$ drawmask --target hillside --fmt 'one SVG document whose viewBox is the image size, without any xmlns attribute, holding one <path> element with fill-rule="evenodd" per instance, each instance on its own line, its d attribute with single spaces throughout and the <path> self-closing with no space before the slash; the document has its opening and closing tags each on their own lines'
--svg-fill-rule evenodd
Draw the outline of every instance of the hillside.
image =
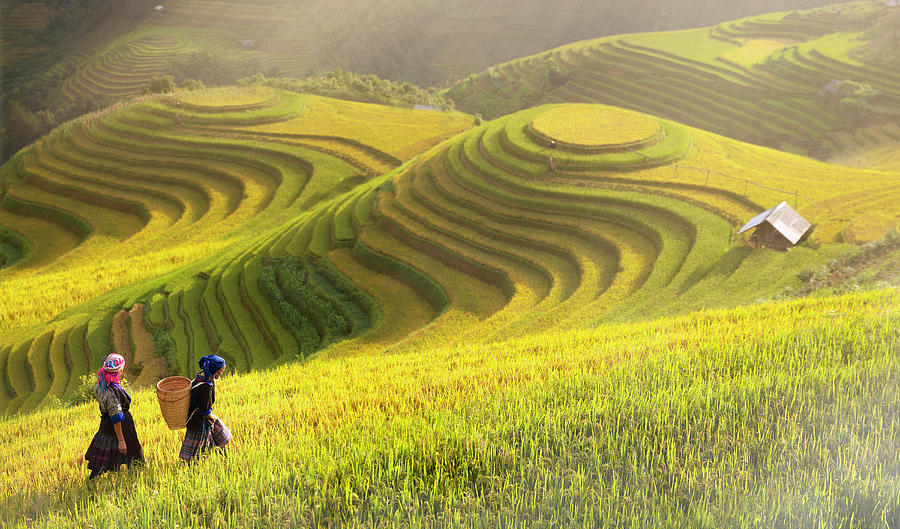
<svg viewBox="0 0 900 529">
<path fill-rule="evenodd" d="M 774 9 L 801 8 L 824 4 L 826 0 L 756 0 L 753 5 L 746 3 L 721 3 L 714 6 L 693 0 L 702 10 L 655 0 L 641 0 L 637 3 L 618 0 L 601 4 L 576 0 L 552 4 L 535 0 L 504 0 L 488 3 L 460 0 L 445 2 L 400 0 L 375 0 L 362 4 L 319 0 L 266 0 L 255 2 L 184 0 L 163 5 L 155 0 L 108 0 L 23 2 L 14 0 L 0 6 L 2 99 L 0 115 L 3 160 L 64 121 L 102 108 L 127 95 L 136 94 L 155 77 L 173 75 L 177 84 L 196 79 L 210 86 L 228 85 L 259 72 L 269 76 L 305 77 L 339 69 L 425 86 L 448 83 L 491 65 L 576 40 L 629 31 L 693 27 Z"/>
<path fill-rule="evenodd" d="M 745 144 L 671 122 L 606 106 L 542 106 L 476 127 L 393 170 L 397 165 L 471 123 L 465 116 L 350 103 L 256 87 L 151 97 L 68 124 L 4 165 L 7 186 L 0 221 L 23 237 L 22 259 L 2 272 L 0 361 L 6 382 L 0 400 L 7 413 L 37 408 L 52 395 L 67 399 L 76 389 L 78 376 L 110 348 L 124 352 L 139 386 L 167 372 L 188 372 L 197 357 L 219 350 L 240 372 L 302 357 L 337 341 L 334 351 L 391 346 L 405 339 L 452 343 L 462 337 L 498 339 L 565 326 L 578 327 L 746 303 L 797 285 L 797 273 L 816 269 L 860 243 L 878 240 L 899 224 L 894 204 L 900 191 L 895 173 L 841 168 Z M 733 234 L 747 219 L 783 200 L 789 200 L 816 226 L 807 243 L 788 253 L 749 249 Z M 599 125 L 589 137 L 572 121 L 572 113 L 593 115 L 597 123 L 631 123 L 630 127 Z M 555 172 L 548 171 L 547 138 L 556 138 Z"/>
<path fill-rule="evenodd" d="M 1 16 L 8 51 L 3 55 L 7 64 L 42 51 L 27 47 L 35 32 L 64 17 L 68 23 L 54 29 L 79 36 L 83 32 L 82 19 L 93 19 L 117 10 L 129 10 L 132 23 L 102 30 L 109 47 L 92 50 L 98 54 L 81 63 L 102 70 L 98 60 L 115 69 L 114 62 L 132 63 L 139 71 L 160 61 L 167 45 L 144 39 L 142 35 L 168 36 L 170 52 L 200 50 L 220 55 L 235 54 L 256 58 L 261 72 L 295 76 L 337 68 L 426 84 L 445 82 L 500 62 L 577 40 L 617 33 L 694 27 L 778 9 L 801 9 L 824 4 L 823 0 L 759 1 L 752 3 L 710 5 L 697 3 L 701 10 L 689 5 L 674 6 L 658 0 L 618 1 L 601 4 L 576 0 L 550 4 L 533 0 L 503 0 L 486 4 L 465 0 L 449 3 L 375 0 L 362 9 L 355 5 L 315 0 L 266 0 L 249 4 L 228 0 L 186 0 L 163 5 L 165 9 L 155 12 L 156 2 L 129 1 L 111 9 L 101 0 L 93 0 L 79 6 L 48 0 L 44 2 L 5 2 Z M 169 55 L 166 59 L 175 63 L 179 57 Z M 100 42 L 100 36 L 91 34 L 91 40 Z"/>
<path fill-rule="evenodd" d="M 270 363 L 274 357 L 294 358 L 300 347 L 276 319 L 257 281 L 267 256 L 253 249 L 259 236 L 303 219 L 323 202 L 391 169 L 405 159 L 469 125 L 471 119 L 461 115 L 350 103 L 258 87 L 153 98 L 85 117 L 58 130 L 3 167 L 7 182 L 0 223 L 21 235 L 23 259 L 0 271 L 2 283 L 3 370 L 28 374 L 25 379 L 6 375 L 2 400 L 14 408 L 35 406 L 47 391 L 65 397 L 73 393 L 79 375 L 109 348 L 124 348 L 136 374 L 145 367 L 144 384 L 163 371 L 185 369 L 193 354 L 221 347 L 238 356 L 249 340 L 255 350 L 265 346 L 269 360 L 253 357 L 253 365 Z M 153 302 L 146 312 L 148 321 L 172 332 L 168 342 L 184 357 L 156 360 L 168 351 L 141 332 L 133 351 L 126 333 L 124 345 L 117 345 L 110 331 L 122 317 L 140 329 L 143 319 L 116 313 L 131 297 Z M 340 274 L 329 269 L 317 271 L 329 298 L 336 296 L 346 304 L 355 333 L 365 329 L 367 298 L 352 297 L 360 289 L 342 286 Z M 237 321 L 263 326 L 250 334 L 228 328 Z M 228 357 L 248 370 L 251 358 Z M 237 306 L 219 305 L 227 291 Z M 76 315 L 56 313 L 81 305 Z M 54 353 L 41 364 L 37 358 L 51 349 Z M 327 344 L 331 337 L 317 335 L 317 343 Z M 190 286 L 186 291 L 168 286 L 172 283 Z M 245 264 L 253 280 L 241 277 Z M 200 279 L 219 269 L 211 282 Z M 220 273 L 227 269 L 229 277 L 220 283 Z M 34 324 L 49 321 L 53 324 L 34 328 Z M 281 341 L 290 343 L 283 352 Z"/>
<path fill-rule="evenodd" d="M 741 140 L 823 158 L 842 151 L 840 136 L 871 125 L 883 130 L 889 144 L 900 138 L 894 122 L 900 113 L 900 76 L 880 61 L 890 61 L 891 54 L 881 54 L 879 61 L 858 51 L 883 40 L 888 32 L 880 25 L 892 12 L 880 3 L 862 2 L 836 5 L 815 10 L 755 16 L 696 30 L 618 36 L 580 42 L 494 67 L 453 87 L 447 94 L 461 109 L 490 118 L 542 103 L 567 102 L 598 102 L 649 112 Z"/>
</svg>

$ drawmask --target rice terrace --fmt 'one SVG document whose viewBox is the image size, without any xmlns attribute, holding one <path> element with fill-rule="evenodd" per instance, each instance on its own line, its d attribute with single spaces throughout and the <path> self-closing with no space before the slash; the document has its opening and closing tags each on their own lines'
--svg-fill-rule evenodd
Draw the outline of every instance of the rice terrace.
<svg viewBox="0 0 900 529">
<path fill-rule="evenodd" d="M 0 6 L 3 153 L 0 188 L 0 527 L 518 527 L 900 528 L 900 1 L 759 0 L 747 3 L 499 0 L 493 3 L 317 0 L 9 1 Z"/>
</svg>

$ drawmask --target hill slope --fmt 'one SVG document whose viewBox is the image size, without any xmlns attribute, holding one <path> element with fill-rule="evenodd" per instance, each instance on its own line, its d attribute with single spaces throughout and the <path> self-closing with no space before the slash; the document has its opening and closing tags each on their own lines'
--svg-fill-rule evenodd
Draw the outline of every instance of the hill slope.
<svg viewBox="0 0 900 529">
<path fill-rule="evenodd" d="M 251 5 L 231 0 L 186 0 L 165 5 L 165 9 L 155 13 L 156 2 L 130 2 L 118 9 L 128 9 L 144 31 L 154 34 L 171 34 L 170 43 L 183 42 L 185 51 L 194 46 L 214 54 L 237 54 L 257 58 L 260 71 L 274 71 L 295 76 L 337 68 L 426 84 L 442 82 L 475 72 L 493 64 L 576 40 L 617 33 L 695 27 L 776 9 L 800 9 L 824 4 L 823 0 L 758 1 L 753 4 L 702 4 L 674 6 L 658 0 L 618 1 L 601 4 L 576 0 L 550 4 L 533 0 L 503 0 L 486 4 L 465 0 L 449 3 L 376 0 L 361 6 L 316 0 L 264 0 Z M 97 0 L 80 7 L 85 13 L 69 13 L 80 9 L 57 2 L 5 2 L 3 16 L 6 46 L 17 46 L 4 56 L 7 62 L 36 51 L 27 48 L 29 33 L 42 28 L 47 18 L 86 16 L 96 19 L 98 12 L 114 11 Z M 153 56 L 154 43 L 135 43 L 131 54 L 118 56 L 123 67 L 130 63 L 139 70 L 157 61 Z M 105 40 L 110 44 L 135 29 L 134 22 L 121 24 L 118 30 L 103 28 Z M 109 49 L 88 60 L 88 64 L 105 55 L 110 62 L 117 61 Z M 53 27 L 58 32 L 71 31 L 71 24 Z"/>
<path fill-rule="evenodd" d="M 850 3 L 810 11 L 761 15 L 695 30 L 618 36 L 577 43 L 494 67 L 452 88 L 448 94 L 460 108 L 490 118 L 537 104 L 556 102 L 596 102 L 617 105 L 655 114 L 746 141 L 824 158 L 842 147 L 835 135 L 871 124 L 882 125 L 900 115 L 900 79 L 896 71 L 871 60 L 871 56 L 857 53 L 871 39 L 880 39 L 882 33 L 872 29 L 891 9 L 875 3 Z M 829 84 L 832 80 L 850 83 Z"/>
<path fill-rule="evenodd" d="M 137 385 L 151 383 L 164 372 L 189 372 L 195 358 L 217 350 L 241 371 L 302 357 L 330 344 L 346 353 L 423 340 L 431 344 L 510 337 L 563 325 L 576 327 L 743 303 L 779 293 L 801 271 L 817 268 L 861 242 L 877 240 L 900 223 L 894 208 L 900 188 L 893 173 L 840 168 L 740 143 L 667 121 L 606 106 L 552 106 L 535 108 L 477 127 L 386 173 L 393 166 L 469 123 L 465 116 L 354 104 L 263 89 L 236 89 L 151 98 L 71 124 L 15 158 L 4 169 L 15 173 L 2 210 L 7 226 L 35 224 L 26 259 L 2 273 L 8 289 L 0 318 L 8 330 L 0 342 L 5 388 L 0 397 L 7 413 L 39 407 L 50 395 L 71 396 L 81 375 L 110 347 L 127 355 Z M 785 199 L 815 224 L 809 243 L 787 254 L 735 245 L 734 233 L 747 219 Z M 597 116 L 592 136 L 572 125 L 571 112 Z M 549 171 L 548 137 L 559 141 Z M 609 126 L 627 120 L 632 127 Z"/>
<path fill-rule="evenodd" d="M 337 196 L 472 123 L 463 115 L 359 104 L 259 88 L 225 90 L 152 98 L 88 117 L 62 128 L 3 167 L 10 178 L 0 211 L 0 224 L 22 235 L 24 258 L 0 272 L 3 282 L 3 364 L 5 372 L 2 399 L 7 410 L 32 408 L 49 393 L 68 398 L 76 390 L 77 378 L 111 348 L 127 356 L 139 384 L 151 384 L 160 373 L 185 370 L 195 357 L 217 349 L 243 369 L 309 353 L 342 335 L 362 332 L 375 315 L 366 296 L 337 272 L 315 264 L 280 271 L 274 286 L 257 281 L 265 265 L 274 273 L 277 267 L 255 245 L 285 223 L 296 223 Z M 143 335 L 137 338 L 122 327 L 130 321 L 136 329 L 156 327 L 156 346 Z M 293 286 L 285 276 L 309 278 L 316 290 Z M 283 329 L 277 317 L 299 317 L 302 326 Z M 121 309 L 153 300 L 146 310 L 117 315 Z M 327 306 L 338 312 L 332 320 L 315 319 Z M 276 317 L 270 304 L 281 302 L 284 309 Z M 315 235 L 328 243 L 329 231 Z M 33 325 L 51 320 L 50 327 Z"/>
</svg>

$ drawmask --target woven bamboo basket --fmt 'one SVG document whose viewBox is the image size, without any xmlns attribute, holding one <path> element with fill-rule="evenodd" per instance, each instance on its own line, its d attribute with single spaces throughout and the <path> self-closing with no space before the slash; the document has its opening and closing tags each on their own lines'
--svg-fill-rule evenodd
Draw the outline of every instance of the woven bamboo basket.
<svg viewBox="0 0 900 529">
<path fill-rule="evenodd" d="M 191 387 L 191 380 L 185 377 L 179 376 L 172 376 L 160 380 L 157 384 L 157 396 L 162 415 L 168 427 L 173 430 L 184 428 L 187 422 L 190 399 Z"/>
</svg>

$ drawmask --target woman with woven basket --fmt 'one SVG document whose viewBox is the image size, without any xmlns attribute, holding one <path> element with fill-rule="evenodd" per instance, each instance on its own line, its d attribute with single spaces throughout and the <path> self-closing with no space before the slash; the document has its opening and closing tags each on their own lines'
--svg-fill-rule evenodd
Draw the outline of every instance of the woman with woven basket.
<svg viewBox="0 0 900 529">
<path fill-rule="evenodd" d="M 108 471 L 118 471 L 122 463 L 130 466 L 136 462 L 143 463 L 144 459 L 142 447 L 138 439 L 133 418 L 130 412 L 131 397 L 120 383 L 120 377 L 125 365 L 125 358 L 118 354 L 111 354 L 106 357 L 103 365 L 97 373 L 97 383 L 94 389 L 94 395 L 99 405 L 101 416 L 99 428 L 87 450 L 85 458 L 91 471 L 89 481 Z"/>
<path fill-rule="evenodd" d="M 215 400 L 215 382 L 225 370 L 226 363 L 224 359 L 216 355 L 208 355 L 200 359 L 198 363 L 201 368 L 192 383 L 185 437 L 178 457 L 185 461 L 190 461 L 203 452 L 210 450 L 215 450 L 224 454 L 224 448 L 232 438 L 232 434 L 226 425 L 211 411 Z"/>
</svg>

